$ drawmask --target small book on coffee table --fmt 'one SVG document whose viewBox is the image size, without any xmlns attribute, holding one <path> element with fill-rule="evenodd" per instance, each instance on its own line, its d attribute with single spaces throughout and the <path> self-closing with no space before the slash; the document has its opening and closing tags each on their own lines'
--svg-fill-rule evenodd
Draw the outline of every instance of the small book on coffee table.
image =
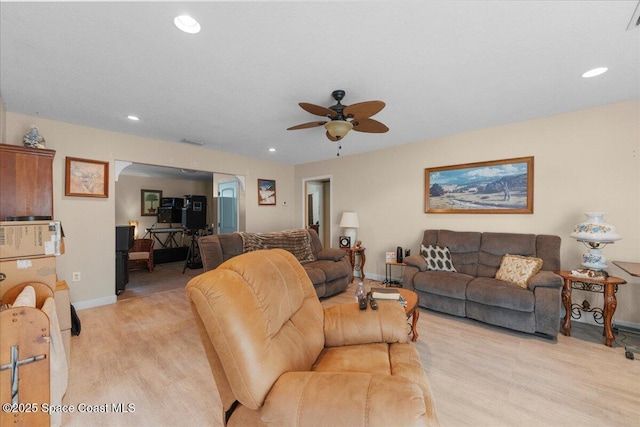
<svg viewBox="0 0 640 427">
<path fill-rule="evenodd" d="M 383 288 L 373 287 L 371 290 L 373 299 L 378 299 L 400 300 L 401 296 L 397 289 L 389 288 Z"/>
</svg>

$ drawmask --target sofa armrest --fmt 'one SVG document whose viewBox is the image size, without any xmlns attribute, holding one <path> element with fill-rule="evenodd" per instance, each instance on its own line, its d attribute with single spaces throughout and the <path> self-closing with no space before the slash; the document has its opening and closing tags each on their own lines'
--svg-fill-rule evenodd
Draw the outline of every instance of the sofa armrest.
<svg viewBox="0 0 640 427">
<path fill-rule="evenodd" d="M 334 248 L 328 248 L 318 251 L 318 260 L 326 260 L 339 261 L 348 254 L 343 250 Z"/>
<path fill-rule="evenodd" d="M 556 274 L 551 271 L 542 270 L 533 276 L 529 281 L 527 286 L 529 290 L 533 290 L 537 287 L 559 288 L 563 288 L 563 278 Z"/>
<path fill-rule="evenodd" d="M 198 243 L 204 272 L 212 270 L 216 268 L 224 262 L 222 249 L 218 237 L 215 235 L 208 235 L 199 238 Z"/>
<path fill-rule="evenodd" d="M 384 426 L 396 425 L 407 426 L 422 426 L 437 425 L 436 414 L 429 411 L 425 402 L 426 397 L 420 387 L 409 379 L 396 375 L 375 374 L 360 372 L 288 372 L 279 377 L 267 397 L 261 411 L 261 418 L 268 425 L 309 427 L 332 425 L 353 425 Z"/>
<path fill-rule="evenodd" d="M 417 255 L 410 255 L 412 256 L 405 257 L 403 261 L 407 266 L 416 267 L 419 271 L 423 272 L 427 270 L 427 264 L 423 256 Z"/>
<path fill-rule="evenodd" d="M 407 337 L 409 332 L 404 309 L 397 301 L 383 301 L 377 300 L 379 310 L 373 310 L 369 307 L 365 310 L 360 310 L 357 303 L 341 304 L 324 309 L 324 324 L 325 346 L 328 347 L 387 342 L 385 343 L 407 342 Z"/>
</svg>

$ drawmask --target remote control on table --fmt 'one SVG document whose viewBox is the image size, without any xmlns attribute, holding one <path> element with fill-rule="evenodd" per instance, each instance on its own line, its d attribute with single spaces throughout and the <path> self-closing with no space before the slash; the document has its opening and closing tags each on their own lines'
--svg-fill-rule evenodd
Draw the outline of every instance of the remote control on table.
<svg viewBox="0 0 640 427">
<path fill-rule="evenodd" d="M 376 300 L 372 297 L 371 292 L 369 292 L 368 295 L 369 302 L 371 306 L 372 310 L 376 310 L 378 309 L 378 305 Z"/>
</svg>

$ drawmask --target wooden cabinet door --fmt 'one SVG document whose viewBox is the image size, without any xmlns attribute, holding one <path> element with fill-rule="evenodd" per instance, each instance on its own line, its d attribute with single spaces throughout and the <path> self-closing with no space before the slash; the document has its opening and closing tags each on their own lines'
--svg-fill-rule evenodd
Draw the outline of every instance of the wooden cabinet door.
<svg viewBox="0 0 640 427">
<path fill-rule="evenodd" d="M 56 151 L 47 149 L 35 149 L 14 145 L 0 144 L 0 220 L 4 221 L 9 216 L 48 216 L 53 218 L 53 159 Z"/>
</svg>

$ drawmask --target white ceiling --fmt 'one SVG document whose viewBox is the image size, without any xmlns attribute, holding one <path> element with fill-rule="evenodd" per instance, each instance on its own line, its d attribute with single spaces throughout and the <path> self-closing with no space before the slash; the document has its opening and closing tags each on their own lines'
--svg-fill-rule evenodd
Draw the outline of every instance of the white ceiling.
<svg viewBox="0 0 640 427">
<path fill-rule="evenodd" d="M 342 143 L 342 156 L 640 97 L 640 28 L 627 30 L 638 1 L 352 1 L 141 3 L 0 3 L 0 89 L 7 111 L 175 142 L 178 150 L 182 139 L 203 143 L 206 148 L 293 164 L 336 157 L 337 146 L 325 138 L 323 128 L 287 131 L 289 126 L 321 119 L 299 108 L 298 101 L 327 106 L 334 104 L 331 91 L 345 89 L 344 104 L 373 100 L 384 100 L 388 106 L 374 117 L 391 128 L 386 134 L 349 133 Z M 202 31 L 196 35 L 183 34 L 172 25 L 174 16 L 188 12 L 202 24 Z M 609 66 L 609 72 L 593 79 L 581 79 L 582 72 L 597 66 Z M 140 115 L 139 123 L 127 120 L 128 114 Z"/>
</svg>

